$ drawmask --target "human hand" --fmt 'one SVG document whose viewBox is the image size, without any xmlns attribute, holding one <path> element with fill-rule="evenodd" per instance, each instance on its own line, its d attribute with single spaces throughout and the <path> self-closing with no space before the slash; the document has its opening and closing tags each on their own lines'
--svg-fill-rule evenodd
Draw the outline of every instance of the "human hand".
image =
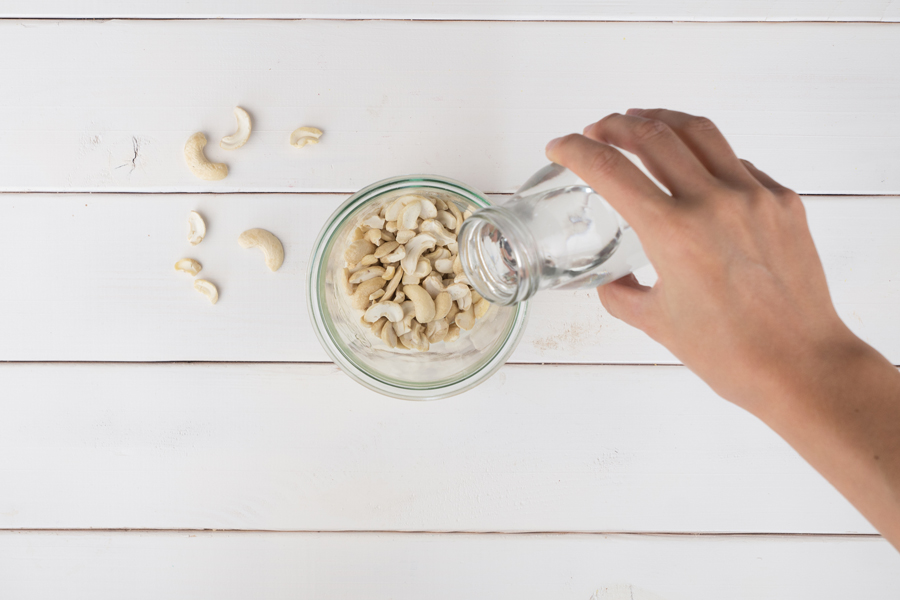
<svg viewBox="0 0 900 600">
<path fill-rule="evenodd" d="M 603 196 L 635 230 L 660 279 L 652 288 L 640 285 L 632 275 L 597 289 L 603 305 L 614 316 L 638 328 L 662 344 L 722 396 L 759 415 L 765 401 L 783 396 L 790 387 L 821 376 L 829 363 L 826 356 L 861 343 L 840 320 L 832 304 L 824 272 L 809 231 L 801 197 L 737 156 L 711 120 L 674 111 L 631 109 L 626 115 L 612 114 L 585 128 L 584 135 L 570 135 L 548 143 L 547 157 L 575 172 Z M 669 194 L 660 189 L 614 146 L 636 154 Z"/>
</svg>

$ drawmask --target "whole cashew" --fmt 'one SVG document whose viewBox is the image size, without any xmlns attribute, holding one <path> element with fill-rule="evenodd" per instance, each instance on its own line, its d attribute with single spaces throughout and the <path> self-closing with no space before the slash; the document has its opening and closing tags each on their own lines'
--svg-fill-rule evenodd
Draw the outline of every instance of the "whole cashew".
<svg viewBox="0 0 900 600">
<path fill-rule="evenodd" d="M 273 272 L 278 270 L 282 264 L 284 259 L 284 252 L 282 244 L 279 239 L 270 232 L 266 230 L 258 228 L 254 228 L 246 231 L 241 234 L 238 239 L 239 245 L 243 248 L 249 248 L 258 247 L 264 253 L 266 266 Z"/>
<path fill-rule="evenodd" d="M 220 148 L 227 150 L 234 150 L 239 148 L 245 144 L 249 138 L 252 128 L 250 116 L 242 107 L 234 107 L 234 113 L 237 123 L 237 129 L 234 134 L 224 137 L 220 142 Z"/>
<path fill-rule="evenodd" d="M 228 166 L 222 163 L 213 163 L 208 160 L 204 154 L 203 149 L 207 143 L 206 136 L 201 132 L 197 132 L 188 139 L 184 147 L 184 155 L 186 163 L 193 174 L 200 179 L 212 181 L 215 180 L 220 180 L 226 177 L 228 173 Z"/>
<path fill-rule="evenodd" d="M 403 290 L 407 297 L 413 302 L 417 321 L 421 324 L 426 324 L 434 320 L 436 307 L 434 301 L 425 289 L 418 285 L 405 285 Z"/>
</svg>

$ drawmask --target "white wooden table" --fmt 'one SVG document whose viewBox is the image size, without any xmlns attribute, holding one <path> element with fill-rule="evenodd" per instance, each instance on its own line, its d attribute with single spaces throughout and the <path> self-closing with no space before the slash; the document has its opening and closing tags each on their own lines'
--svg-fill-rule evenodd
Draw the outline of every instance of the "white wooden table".
<svg viewBox="0 0 900 600">
<path fill-rule="evenodd" d="M 523 1 L 145 0 L 5 0 L 0 5 L 0 357 L 0 436 L 0 598 L 171 599 L 318 598 L 827 599 L 900 597 L 900 557 L 829 485 L 763 424 L 717 397 L 664 349 L 606 314 L 592 292 L 546 294 L 535 301 L 527 334 L 510 363 L 479 389 L 432 404 L 400 402 L 365 391 L 327 362 L 307 319 L 303 285 L 311 244 L 324 219 L 350 193 L 379 178 L 428 171 L 460 179 L 490 193 L 509 193 L 542 163 L 545 141 L 627 107 L 669 107 L 710 116 L 742 155 L 805 196 L 811 225 L 839 311 L 852 328 L 897 364 L 900 354 L 900 3 L 889 1 Z M 228 161 L 232 173 L 220 183 L 195 180 L 184 166 L 180 148 L 193 131 L 206 131 L 211 159 Z M 252 225 L 271 229 L 285 242 L 286 262 L 276 276 L 259 268 L 259 257 L 236 246 L 236 235 Z M 171 265 L 189 252 L 220 287 L 220 303 L 211 307 Z M 255 132 L 244 149 L 226 154 L 215 142 L 232 130 L 235 104 L 252 111 Z M 206 214 L 210 233 L 196 249 L 187 245 L 185 215 L 194 208 Z M 324 129 L 322 144 L 300 151 L 287 146 L 288 133 L 302 124 Z"/>
</svg>

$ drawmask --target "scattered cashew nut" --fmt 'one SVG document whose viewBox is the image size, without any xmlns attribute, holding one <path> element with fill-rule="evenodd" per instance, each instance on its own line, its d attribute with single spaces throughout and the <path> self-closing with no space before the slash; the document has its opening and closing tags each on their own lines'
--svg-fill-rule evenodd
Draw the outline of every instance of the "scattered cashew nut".
<svg viewBox="0 0 900 600">
<path fill-rule="evenodd" d="M 190 275 L 195 276 L 202 270 L 202 265 L 196 260 L 189 258 L 185 258 L 176 262 L 174 268 L 178 271 L 190 274 Z"/>
<path fill-rule="evenodd" d="M 201 132 L 197 132 L 188 139 L 184 147 L 184 155 L 187 166 L 195 176 L 203 180 L 211 181 L 224 179 L 228 173 L 228 166 L 223 163 L 214 163 L 209 161 L 204 154 L 203 149 L 207 143 L 206 136 Z"/>
<path fill-rule="evenodd" d="M 218 291 L 215 285 L 208 281 L 201 279 L 196 279 L 193 286 L 195 290 L 201 293 L 208 298 L 208 299 L 212 304 L 216 304 L 218 299 Z"/>
<path fill-rule="evenodd" d="M 199 244 L 205 236 L 206 232 L 206 226 L 204 221 L 200 214 L 195 211 L 190 211 L 188 218 L 189 229 L 188 240 L 193 246 Z"/>
<path fill-rule="evenodd" d="M 245 144 L 249 138 L 252 128 L 250 116 L 242 107 L 234 107 L 234 113 L 237 123 L 237 129 L 234 134 L 224 137 L 220 142 L 220 147 L 225 150 L 236 150 Z"/>
<path fill-rule="evenodd" d="M 321 130 L 313 127 L 301 127 L 292 132 L 290 139 L 290 144 L 295 147 L 300 148 L 308 144 L 317 144 L 323 133 Z"/>
<path fill-rule="evenodd" d="M 255 228 L 246 231 L 241 234 L 238 239 L 239 245 L 243 248 L 251 248 L 258 247 L 263 252 L 267 267 L 273 272 L 278 270 L 282 264 L 284 259 L 284 253 L 283 246 L 279 239 L 269 231 L 259 228 Z"/>
</svg>

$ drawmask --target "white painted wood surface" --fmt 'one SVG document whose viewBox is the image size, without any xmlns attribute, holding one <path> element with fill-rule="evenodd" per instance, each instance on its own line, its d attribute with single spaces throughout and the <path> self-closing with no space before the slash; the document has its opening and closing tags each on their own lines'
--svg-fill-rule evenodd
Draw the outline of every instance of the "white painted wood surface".
<svg viewBox="0 0 900 600">
<path fill-rule="evenodd" d="M 900 28 L 882 24 L 735 24 L 320 21 L 6 21 L 0 21 L 0 104 L 16 116 L 0 120 L 0 191 L 354 191 L 381 178 L 405 173 L 430 172 L 457 178 L 487 192 L 512 191 L 545 162 L 543 147 L 550 138 L 577 130 L 606 114 L 633 106 L 666 106 L 706 115 L 717 121 L 739 153 L 791 187 L 805 193 L 900 193 L 900 122 L 896 118 L 900 80 Z M 230 176 L 219 183 L 195 180 L 183 164 L 182 147 L 188 136 L 200 129 L 212 140 L 209 157 L 230 164 Z M 254 116 L 254 132 L 247 145 L 231 154 L 216 147 L 219 139 L 233 130 L 232 106 L 243 105 Z M 299 125 L 314 125 L 326 131 L 319 146 L 298 150 L 287 145 L 289 133 Z"/>
<path fill-rule="evenodd" d="M 0 583 L 9 599 L 133 600 L 220 600 L 322 598 L 375 600 L 489 598 L 584 600 L 751 600 L 774 598 L 797 600 L 895 600 L 900 584 L 900 557 L 882 538 L 712 537 L 600 535 L 484 535 L 183 532 L 0 532 Z"/>
<path fill-rule="evenodd" d="M 890 1 L 550 1 L 422 2 L 175 0 L 77 3 L 7 0 L 0 7 L 0 107 L 12 117 L 0 121 L 0 193 L 0 232 L 0 361 L 249 361 L 239 364 L 0 363 L 0 598 L 392 598 L 563 598 L 629 600 L 784 597 L 805 599 L 894 598 L 900 585 L 898 555 L 847 502 L 764 425 L 716 396 L 682 366 L 662 348 L 605 314 L 592 292 L 547 294 L 535 301 L 529 330 L 513 361 L 570 365 L 509 365 L 477 390 L 437 403 L 398 402 L 366 392 L 325 361 L 306 318 L 304 281 L 311 244 L 324 219 L 349 193 L 384 176 L 425 171 L 455 177 L 489 192 L 510 192 L 541 164 L 546 140 L 628 106 L 672 106 L 717 120 L 739 153 L 800 192 L 828 194 L 900 193 L 898 26 L 889 24 L 539 23 L 481 21 L 743 20 L 900 21 L 900 4 Z M 807 197 L 810 221 L 839 311 L 851 328 L 900 364 L 898 198 Z M 231 176 L 218 184 L 194 180 L 182 164 L 181 145 L 197 129 L 210 136 L 209 157 L 230 163 Z M 234 242 L 240 231 L 253 226 L 269 227 L 286 241 L 286 265 L 274 275 Z M 196 256 L 223 293 L 219 305 L 210 307 L 171 266 L 184 255 Z M 420 19 L 428 22 L 204 20 L 61 21 L 8 19 L 22 17 Z M 216 143 L 234 128 L 230 109 L 238 103 L 254 115 L 254 134 L 246 148 L 227 154 Z M 184 214 L 195 207 L 205 212 L 211 233 L 196 249 L 186 243 Z M 491 532 L 736 532 L 755 536 L 547 535 Z M 320 125 L 326 132 L 320 145 L 296 152 L 285 140 L 298 125 Z M 32 192 L 179 192 L 175 194 L 25 194 Z M 283 192 L 278 194 L 190 194 L 185 192 Z M 84 532 L 96 528 L 170 530 Z"/>
<path fill-rule="evenodd" d="M 710 21 L 872 21 L 881 22 L 900 21 L 900 6 L 891 0 L 744 0 L 738 2 L 723 0 L 434 0 L 426 2 L 411 0 L 374 1 L 368 0 L 193 0 L 189 3 L 177 0 L 139 1 L 93 0 L 87 3 L 62 0 L 5 0 L 0 7 L 0 17 L 83 18 L 304 18 L 348 19 L 519 20 Z"/>
<path fill-rule="evenodd" d="M 124 528 L 294 530 L 514 531 L 613 531 L 875 533 L 859 514 L 779 438 L 751 415 L 720 399 L 684 367 L 507 365 L 480 387 L 452 399 L 422 403 L 397 401 L 366 391 L 332 365 L 197 364 L 193 365 L 41 364 L 0 364 L 4 391 L 0 407 L 0 528 Z"/>
<path fill-rule="evenodd" d="M 307 317 L 305 277 L 313 242 L 324 222 L 346 195 L 0 194 L 0 257 L 21 257 L 0 262 L 0 360 L 157 361 L 188 360 L 235 361 L 327 361 Z M 890 257 L 900 256 L 900 202 L 897 198 L 815 197 L 806 200 L 812 230 L 823 260 L 837 308 L 849 326 L 898 364 L 900 360 L 900 264 Z M 512 360 L 518 362 L 607 363 L 677 363 L 668 350 L 604 312 L 593 291 L 542 293 L 535 298 L 525 337 Z M 265 269 L 257 252 L 240 249 L 235 239 L 250 226 L 270 229 L 285 242 L 286 262 L 276 274 Z M 204 276 L 220 288 L 220 302 L 213 307 L 191 287 L 191 277 L 173 271 L 174 261 L 186 256 L 200 260 Z M 198 209 L 208 221 L 208 236 L 195 248 L 186 241 L 188 211 Z"/>
</svg>

